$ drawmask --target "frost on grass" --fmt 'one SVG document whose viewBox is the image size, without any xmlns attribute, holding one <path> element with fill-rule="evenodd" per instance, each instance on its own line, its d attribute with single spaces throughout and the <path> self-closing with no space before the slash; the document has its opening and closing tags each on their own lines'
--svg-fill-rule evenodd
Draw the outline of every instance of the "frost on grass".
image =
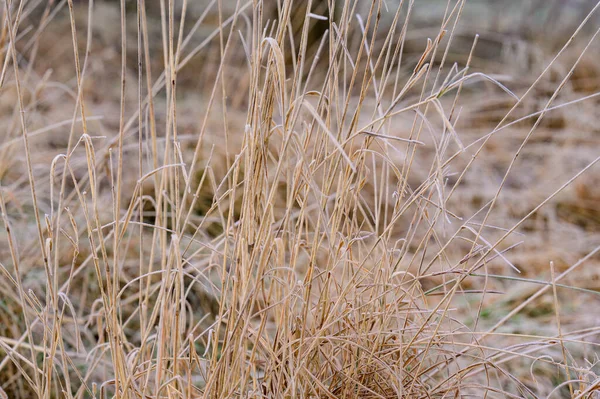
<svg viewBox="0 0 600 399">
<path fill-rule="evenodd" d="M 569 14 L 578 20 L 560 40 L 523 19 L 508 17 L 487 31 L 465 0 L 441 1 L 429 11 L 424 1 L 312 1 L 98 2 L 22 2 L 4 3 L 1 37 L 4 67 L 0 76 L 0 116 L 6 129 L 0 145 L 0 397 L 79 398 L 305 398 L 594 397 L 598 390 L 598 316 L 592 310 L 599 305 L 598 133 L 595 118 L 599 70 L 595 61 L 598 7 Z"/>
</svg>

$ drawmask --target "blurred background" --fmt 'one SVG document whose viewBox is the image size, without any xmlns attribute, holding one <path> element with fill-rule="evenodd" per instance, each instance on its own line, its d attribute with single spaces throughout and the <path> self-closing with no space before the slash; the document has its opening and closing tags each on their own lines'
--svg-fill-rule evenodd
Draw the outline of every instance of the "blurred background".
<svg viewBox="0 0 600 399">
<path fill-rule="evenodd" d="M 575 62 L 580 59 L 570 78 L 553 104 L 575 103 L 567 107 L 559 107 L 545 117 L 530 144 L 524 150 L 500 197 L 499 208 L 491 222 L 506 225 L 518 220 L 556 188 L 556 183 L 570 178 L 598 155 L 600 125 L 597 120 L 600 88 L 599 42 L 595 40 L 582 56 L 582 51 L 600 25 L 600 12 L 594 12 L 569 47 L 552 65 L 508 122 L 539 111 Z M 591 0 L 466 0 L 444 68 L 464 68 L 476 34 L 479 38 L 471 63 L 471 72 L 484 72 L 498 80 L 519 97 L 526 92 L 598 2 Z M 29 95 L 36 97 L 27 116 L 39 164 L 34 172 L 41 181 L 46 180 L 49 165 L 60 149 L 66 148 L 68 136 L 64 131 L 46 128 L 72 118 L 76 83 L 68 4 L 64 1 L 30 2 L 23 12 L 18 45 L 23 69 L 28 71 L 26 85 Z M 547 273 L 548 260 L 553 258 L 559 269 L 564 269 L 591 250 L 600 235 L 600 175 L 589 172 L 525 224 L 529 240 L 513 251 L 514 261 L 532 274 Z M 90 43 L 84 87 L 90 129 L 99 136 L 114 138 L 119 126 L 121 57 L 120 9 L 118 1 L 96 0 L 91 8 L 88 1 L 79 0 L 73 4 L 80 55 L 84 54 L 88 38 Z M 220 14 L 217 0 L 188 0 L 183 29 L 184 65 L 178 73 L 178 125 L 185 144 L 192 148 L 212 87 L 220 61 L 218 26 L 231 20 L 237 1 L 223 0 Z M 483 149 L 482 162 L 473 168 L 450 201 L 467 215 L 482 206 L 495 191 L 511 159 L 535 119 L 529 119 L 512 125 Z M 488 82 L 481 81 L 465 87 L 461 99 L 461 114 L 457 129 L 465 142 L 472 142 L 493 130 L 512 106 L 513 100 Z M 409 75 L 427 45 L 427 39 L 438 35 L 443 16 L 459 2 L 438 0 L 401 1 L 404 19 L 412 3 L 401 70 L 404 77 Z M 0 148 L 0 176 L 5 186 L 21 186 L 26 183 L 22 155 L 13 150 L 20 140 L 15 117 L 16 94 L 9 88 L 0 98 L 0 120 L 10 127 Z M 238 39 L 229 55 L 230 62 L 224 72 L 227 89 L 228 123 L 241 133 L 246 119 L 248 85 L 247 62 L 242 44 Z M 126 1 L 127 60 L 125 102 L 126 116 L 130 117 L 137 108 L 137 1 Z M 165 67 L 162 34 L 161 7 L 166 1 L 145 1 L 148 19 L 150 63 L 153 79 L 159 79 Z M 328 2 L 313 1 L 313 13 L 322 17 L 313 20 L 309 35 L 309 54 L 315 51 L 328 27 Z M 210 124 L 205 147 L 222 144 L 222 113 L 216 104 L 209 119 Z M 240 1 L 241 15 L 234 33 L 247 31 L 252 11 L 251 3 Z M 399 1 L 385 0 L 380 32 L 383 38 Z M 600 271 L 589 268 L 579 282 L 591 288 L 600 288 Z M 276 18 L 279 0 L 264 1 L 265 19 Z M 157 123 L 164 123 L 164 90 L 156 97 Z M 356 2 L 357 20 L 367 15 L 371 1 Z M 300 24 L 307 3 L 298 0 L 294 7 L 294 15 Z M 27 190 L 15 191 L 14 198 L 25 204 L 29 195 Z M 182 1 L 175 1 L 176 24 L 183 14 Z M 357 38 L 360 32 L 358 23 L 353 25 Z M 24 236 L 32 231 L 31 225 L 23 230 Z M 424 177 L 414 176 L 415 184 Z M 137 127 L 130 127 L 131 136 Z"/>
<path fill-rule="evenodd" d="M 596 0 L 467 0 L 453 35 L 444 35 L 442 45 L 452 41 L 441 76 L 464 69 L 476 37 L 469 73 L 484 73 L 506 88 L 505 92 L 485 78 L 464 86 L 457 109 L 456 130 L 464 144 L 475 143 L 495 129 L 516 101 L 507 93 L 526 98 L 503 124 L 508 126 L 491 138 L 446 205 L 459 216 L 472 215 L 493 198 L 515 154 L 535 122 L 531 116 L 542 110 L 573 65 L 577 65 L 551 105 L 556 107 L 545 116 L 509 175 L 488 223 L 498 228 L 488 233 L 494 241 L 558 188 L 599 156 L 600 140 L 600 41 L 592 39 L 600 27 L 600 9 L 588 15 L 600 3 Z M 55 157 L 67 149 L 70 123 L 76 110 L 77 85 L 68 1 L 27 1 L 21 17 L 17 46 L 27 108 L 26 119 L 34 155 L 33 177 L 39 182 L 40 212 L 50 214 L 49 170 Z M 521 271 L 520 278 L 550 281 L 549 261 L 553 261 L 559 274 L 595 249 L 600 243 L 600 174 L 597 167 L 582 176 L 526 221 L 508 241 L 511 263 Z M 182 1 L 175 1 L 176 30 L 184 14 L 181 68 L 177 75 L 177 125 L 183 158 L 188 162 L 208 108 L 209 98 L 222 61 L 218 25 L 230 23 L 237 6 L 242 10 L 232 34 L 249 38 L 253 2 L 229 0 L 188 0 L 184 10 Z M 111 154 L 119 129 L 121 106 L 121 2 L 113 0 L 73 1 L 78 51 L 82 60 L 87 56 L 83 89 L 90 134 L 103 138 L 96 141 L 98 162 L 109 177 Z M 17 239 L 25 243 L 23 257 L 31 262 L 23 274 L 25 288 L 36 290 L 45 276 L 35 265 L 36 232 L 19 127 L 16 89 L 9 69 L 7 83 L 0 96 L 0 123 L 7 127 L 0 139 L 0 178 Z M 234 40 L 223 75 L 225 99 L 218 98 L 210 109 L 200 160 L 210 159 L 217 183 L 226 177 L 226 154 L 238 153 L 247 118 L 250 77 L 243 40 Z M 381 46 L 398 5 L 402 6 L 401 21 L 411 14 L 406 27 L 402 21 L 397 26 L 408 29 L 398 76 L 401 82 L 411 75 L 429 41 L 439 35 L 441 21 L 459 1 L 429 0 L 386 0 L 374 46 Z M 571 331 L 600 326 L 600 303 L 600 257 L 596 254 L 581 268 L 567 276 L 561 283 L 591 292 L 561 291 L 562 327 Z M 137 154 L 138 67 L 137 0 L 125 1 L 127 33 L 125 119 L 133 121 L 126 126 L 125 152 Z M 481 329 L 489 326 L 539 289 L 539 285 L 517 280 L 500 280 L 492 287 L 505 295 L 486 295 L 485 303 L 492 311 L 482 312 Z M 553 295 L 544 295 L 508 324 L 501 332 L 555 335 Z M 168 1 L 146 0 L 152 82 L 161 81 L 165 67 L 163 33 L 166 23 L 160 10 Z M 340 7 L 335 1 L 313 0 L 307 55 L 314 55 L 330 25 L 328 19 L 339 17 Z M 426 179 L 436 155 L 432 139 L 420 151 L 408 181 L 415 188 Z M 357 0 L 349 52 L 355 54 L 360 45 L 361 24 L 372 2 Z M 290 36 L 297 47 L 307 2 L 295 1 Z M 200 221 L 211 206 L 217 190 L 210 188 L 202 192 L 193 214 Z M 129 200 L 137 180 L 137 155 L 132 155 L 130 173 L 124 173 L 124 197 Z M 168 118 L 165 90 L 156 93 L 156 123 L 163 128 Z M 215 217 L 200 234 L 207 242 L 223 233 L 223 223 Z M 83 179 L 87 172 L 85 155 L 70 160 L 75 178 Z M 478 146 L 473 146 L 449 166 L 460 173 Z M 280 0 L 265 0 L 265 20 L 276 20 Z M 206 314 L 215 313 L 216 301 L 203 292 L 198 305 Z M 501 262 L 490 263 L 488 273 L 517 276 Z M 0 322 L 0 335 L 19 338 L 19 328 Z M 413 119 L 395 124 L 393 133 L 406 137 Z M 552 368 L 537 376 L 550 388 L 556 384 Z M 442 278 L 428 277 L 419 282 L 425 291 L 438 286 Z M 9 258 L 4 229 L 0 233 L 0 260 Z M 555 61 L 557 54 L 587 17 L 589 21 Z M 458 262 L 472 244 L 466 243 L 450 254 Z M 397 239 L 412 219 L 398 220 Z M 528 367 L 514 371 L 520 378 L 529 379 Z M 320 82 L 326 68 L 316 68 L 314 82 Z M 234 134 L 227 144 L 223 138 L 224 125 Z M 110 205 L 110 188 L 105 181 L 101 189 Z M 366 98 L 365 109 L 376 109 L 373 99 Z M 452 186 L 457 177 L 449 172 L 447 183 Z M 291 69 L 293 60 L 287 51 L 286 67 Z M 139 270 L 134 258 L 130 279 Z M 7 33 L 3 29 L 0 42 L 6 45 Z M 20 2 L 12 1 L 13 14 Z M 405 161 L 398 155 L 398 165 Z"/>
<path fill-rule="evenodd" d="M 575 103 L 567 107 L 559 107 L 546 116 L 509 177 L 491 222 L 507 226 L 518 220 L 565 181 L 598 156 L 600 125 L 597 118 L 600 84 L 599 43 L 596 39 L 582 56 L 582 51 L 600 25 L 600 12 L 594 12 L 569 47 L 554 63 L 507 122 L 513 121 L 541 110 L 572 65 L 581 58 L 567 83 L 553 104 Z M 589 0 L 466 0 L 444 65 L 448 71 L 455 62 L 459 71 L 467 61 L 475 36 L 479 37 L 471 63 L 471 72 L 484 72 L 498 80 L 519 97 L 526 93 L 598 2 Z M 64 131 L 46 128 L 72 118 L 76 83 L 68 4 L 64 1 L 34 2 L 25 8 L 18 47 L 23 54 L 22 67 L 29 71 L 27 86 L 30 94 L 37 97 L 26 117 L 31 130 L 38 132 L 31 137 L 39 164 L 35 172 L 41 181 L 46 180 L 49 165 L 59 149 L 66 148 L 68 136 Z M 553 259 L 561 271 L 591 250 L 600 236 L 600 177 L 598 173 L 587 173 L 523 225 L 529 240 L 512 251 L 514 265 L 523 266 L 526 275 L 548 274 L 548 259 Z M 120 10 L 119 1 L 97 0 L 92 4 L 81 0 L 73 3 L 80 55 L 84 54 L 89 31 L 90 50 L 87 61 L 84 88 L 90 129 L 99 136 L 114 138 L 119 126 L 121 57 Z M 218 23 L 230 21 L 238 1 L 223 0 L 220 14 L 217 0 L 188 0 L 183 29 L 183 66 L 178 73 L 178 126 L 185 148 L 192 148 L 205 111 L 209 93 L 220 63 Z M 531 118 L 512 125 L 490 141 L 483 150 L 482 159 L 466 177 L 451 200 L 451 205 L 470 215 L 493 195 L 512 157 L 535 120 Z M 464 142 L 473 142 L 493 130 L 515 101 L 488 82 L 480 81 L 464 88 L 461 98 L 461 115 L 456 127 Z M 412 3 L 400 76 L 408 77 L 430 39 L 438 35 L 442 18 L 459 2 L 438 0 L 402 1 L 401 18 L 405 18 Z M 241 133 L 246 120 L 248 84 L 247 61 L 242 44 L 236 40 L 223 76 L 230 95 L 226 99 L 228 124 Z M 126 118 L 137 109 L 137 1 L 126 1 L 127 59 Z M 150 61 L 153 79 L 159 79 L 165 67 L 162 34 L 161 8 L 166 2 L 154 0 L 145 2 L 148 20 Z M 14 128 L 6 133 L 5 144 L 0 145 L 0 175 L 5 186 L 26 184 L 22 156 L 13 148 L 20 141 Z M 312 12 L 324 18 L 313 20 L 309 35 L 309 54 L 314 53 L 328 27 L 328 2 L 313 1 Z M 217 103 L 211 112 L 205 149 L 207 157 L 211 145 L 222 145 L 222 113 Z M 8 90 L 0 98 L 0 119 L 15 128 L 15 93 Z M 577 284 L 600 290 L 600 271 L 588 267 Z M 252 4 L 240 0 L 241 14 L 235 32 L 247 32 L 252 12 Z M 399 0 L 385 0 L 380 34 L 384 37 Z M 165 123 L 164 91 L 159 91 L 156 100 L 157 124 Z M 279 1 L 264 1 L 265 19 L 276 18 Z M 367 15 L 371 1 L 356 2 L 357 21 Z M 292 19 L 302 21 L 307 2 L 297 1 Z M 425 148 L 423 154 L 424 176 L 414 176 L 411 182 L 417 184 L 426 176 L 427 152 Z M 29 196 L 27 190 L 15 191 L 15 198 L 26 204 Z M 175 23 L 181 19 L 183 2 L 175 1 Z M 24 235 L 32 233 L 33 224 L 23 230 Z M 354 26 L 356 38 L 361 33 L 357 22 Z M 130 127 L 129 135 L 133 138 L 137 127 Z M 81 161 L 81 174 L 85 173 L 85 160 Z M 466 164 L 458 160 L 457 171 Z M 132 188 L 136 179 L 134 174 L 129 182 Z M 299 28 L 290 35 L 299 35 Z M 210 204 L 210 192 L 205 200 Z"/>
</svg>

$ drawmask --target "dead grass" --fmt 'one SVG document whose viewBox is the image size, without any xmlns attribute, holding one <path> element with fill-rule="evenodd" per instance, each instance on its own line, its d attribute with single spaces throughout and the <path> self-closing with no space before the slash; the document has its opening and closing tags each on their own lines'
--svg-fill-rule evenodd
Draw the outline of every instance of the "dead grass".
<svg viewBox="0 0 600 399">
<path fill-rule="evenodd" d="M 588 16 L 575 12 L 577 22 L 562 39 L 523 25 L 524 19 L 503 20 L 488 31 L 460 18 L 472 12 L 463 0 L 443 2 L 433 28 L 422 17 L 426 1 L 210 1 L 205 4 L 183 1 L 101 3 L 4 1 L 1 32 L 0 118 L 5 128 L 0 146 L 0 398 L 261 398 L 524 398 L 599 398 L 600 213 L 598 127 L 597 4 Z M 533 1 L 531 10 L 547 10 Z"/>
</svg>

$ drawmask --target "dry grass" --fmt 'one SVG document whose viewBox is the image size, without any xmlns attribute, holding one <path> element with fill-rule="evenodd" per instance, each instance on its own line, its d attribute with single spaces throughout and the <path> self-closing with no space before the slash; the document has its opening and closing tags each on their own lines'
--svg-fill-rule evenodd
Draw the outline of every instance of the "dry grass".
<svg viewBox="0 0 600 399">
<path fill-rule="evenodd" d="M 21 398 L 392 398 L 600 398 L 599 340 L 600 332 L 600 193 L 597 113 L 600 79 L 595 40 L 600 2 L 588 13 L 574 13 L 577 24 L 560 26 L 569 34 L 553 38 L 521 18 L 480 32 L 464 0 L 437 3 L 441 14 L 413 23 L 432 2 L 363 0 L 181 1 L 100 3 L 64 1 L 3 0 L 1 33 L 0 118 L 5 129 L 0 147 L 0 397 Z M 530 12 L 544 12 L 543 3 L 532 2 Z"/>
</svg>

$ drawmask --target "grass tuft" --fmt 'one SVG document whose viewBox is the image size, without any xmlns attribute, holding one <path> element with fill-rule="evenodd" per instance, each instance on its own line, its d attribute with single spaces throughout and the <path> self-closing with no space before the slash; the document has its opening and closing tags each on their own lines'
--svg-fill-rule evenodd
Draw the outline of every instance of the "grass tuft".
<svg viewBox="0 0 600 399">
<path fill-rule="evenodd" d="M 600 73 L 595 57 L 600 4 L 582 4 L 560 28 L 561 37 L 546 26 L 569 5 L 530 1 L 521 9 L 538 16 L 529 20 L 520 13 L 489 21 L 489 29 L 472 15 L 497 5 L 471 7 L 465 0 L 361 0 L 61 1 L 3 0 L 0 34 L 0 115 L 4 128 L 0 149 L 0 398 L 467 398 L 599 397 L 600 273 L 597 104 Z"/>
</svg>

